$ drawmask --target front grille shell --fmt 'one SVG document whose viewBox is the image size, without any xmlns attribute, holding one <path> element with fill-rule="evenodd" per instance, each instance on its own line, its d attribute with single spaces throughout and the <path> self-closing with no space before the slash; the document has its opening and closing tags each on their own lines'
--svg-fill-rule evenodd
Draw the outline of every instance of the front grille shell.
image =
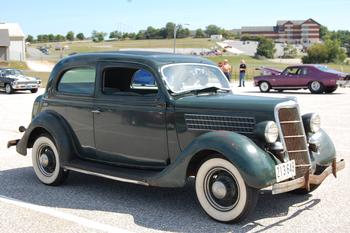
<svg viewBox="0 0 350 233">
<path fill-rule="evenodd" d="M 309 151 L 305 132 L 301 117 L 299 108 L 297 103 L 293 101 L 289 101 L 278 104 L 275 108 L 275 116 L 276 122 L 279 128 L 279 137 L 285 149 L 285 159 L 291 160 L 295 160 L 296 166 L 296 178 L 304 176 L 310 169 L 311 164 L 310 155 Z"/>
</svg>

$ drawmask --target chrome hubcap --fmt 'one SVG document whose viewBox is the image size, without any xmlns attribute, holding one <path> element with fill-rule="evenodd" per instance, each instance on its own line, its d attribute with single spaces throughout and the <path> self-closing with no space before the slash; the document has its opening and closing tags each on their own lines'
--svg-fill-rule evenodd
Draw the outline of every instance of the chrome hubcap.
<svg viewBox="0 0 350 233">
<path fill-rule="evenodd" d="M 229 211 L 236 206 L 238 202 L 240 197 L 239 192 L 239 186 L 235 178 L 229 170 L 225 168 L 221 167 L 217 167 L 210 170 L 205 177 L 204 182 L 204 192 L 207 199 L 212 206 L 216 209 L 220 211 Z"/>
<path fill-rule="evenodd" d="M 313 90 L 318 90 L 320 87 L 320 83 L 316 81 L 312 82 L 311 86 Z"/>
<path fill-rule="evenodd" d="M 6 85 L 5 89 L 7 93 L 10 93 L 11 91 L 11 87 L 8 85 Z"/>
<path fill-rule="evenodd" d="M 39 149 L 37 155 L 37 164 L 42 174 L 48 177 L 52 176 L 56 168 L 56 161 L 55 154 L 50 146 L 46 145 L 42 145 Z"/>
<path fill-rule="evenodd" d="M 222 199 L 226 196 L 227 192 L 226 186 L 220 181 L 215 181 L 212 186 L 212 192 L 214 196 L 218 199 Z"/>
<path fill-rule="evenodd" d="M 262 84 L 261 82 L 261 86 L 260 84 L 262 90 L 265 91 L 269 90 L 268 89 L 268 84 L 264 82 Z"/>
<path fill-rule="evenodd" d="M 43 167 L 47 167 L 49 164 L 49 160 L 47 155 L 45 154 L 41 154 L 39 160 L 41 166 Z"/>
</svg>

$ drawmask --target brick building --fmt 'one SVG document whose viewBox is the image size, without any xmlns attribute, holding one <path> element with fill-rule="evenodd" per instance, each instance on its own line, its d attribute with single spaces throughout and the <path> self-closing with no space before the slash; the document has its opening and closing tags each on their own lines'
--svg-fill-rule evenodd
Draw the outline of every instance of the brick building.
<svg viewBox="0 0 350 233">
<path fill-rule="evenodd" d="M 247 35 L 254 36 L 263 36 L 271 39 L 277 42 L 281 42 L 293 44 L 300 44 L 306 47 L 310 46 L 312 44 L 319 42 L 320 38 L 320 27 L 321 25 L 311 18 L 307 20 L 278 20 L 276 26 L 264 26 L 242 27 L 240 31 L 241 36 Z"/>
</svg>

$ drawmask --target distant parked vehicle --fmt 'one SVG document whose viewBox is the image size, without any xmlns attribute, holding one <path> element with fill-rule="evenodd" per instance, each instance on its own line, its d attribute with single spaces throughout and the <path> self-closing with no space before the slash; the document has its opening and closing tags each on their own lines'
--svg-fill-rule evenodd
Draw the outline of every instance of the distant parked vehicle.
<svg viewBox="0 0 350 233">
<path fill-rule="evenodd" d="M 4 89 L 7 94 L 11 94 L 16 91 L 21 90 L 29 90 L 33 93 L 36 93 L 41 84 L 41 80 L 33 77 L 29 77 L 24 75 L 20 70 L 14 69 L 0 69 L 0 89 Z"/>
<path fill-rule="evenodd" d="M 350 77 L 350 75 L 345 73 L 334 70 L 322 65 L 299 65 L 295 66 L 290 66 L 286 68 L 283 72 L 273 69 L 269 68 L 260 68 L 262 75 L 254 77 L 254 84 L 259 87 L 261 92 L 269 92 L 272 88 L 279 91 L 288 90 L 309 89 L 311 93 L 331 93 L 335 91 L 338 86 L 337 82 L 340 80 L 343 80 Z"/>
</svg>

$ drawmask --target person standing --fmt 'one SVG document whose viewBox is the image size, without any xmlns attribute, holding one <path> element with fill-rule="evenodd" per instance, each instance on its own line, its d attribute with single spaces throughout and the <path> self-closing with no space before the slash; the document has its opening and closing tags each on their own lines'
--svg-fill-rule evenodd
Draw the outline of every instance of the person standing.
<svg viewBox="0 0 350 233">
<path fill-rule="evenodd" d="M 231 74 L 232 68 L 230 64 L 229 64 L 227 59 L 225 59 L 221 68 L 223 72 L 230 83 L 231 76 Z"/>
<path fill-rule="evenodd" d="M 245 86 L 245 79 L 246 69 L 247 67 L 245 62 L 242 58 L 239 69 L 240 72 L 239 73 L 239 86 L 237 87 Z"/>
</svg>

